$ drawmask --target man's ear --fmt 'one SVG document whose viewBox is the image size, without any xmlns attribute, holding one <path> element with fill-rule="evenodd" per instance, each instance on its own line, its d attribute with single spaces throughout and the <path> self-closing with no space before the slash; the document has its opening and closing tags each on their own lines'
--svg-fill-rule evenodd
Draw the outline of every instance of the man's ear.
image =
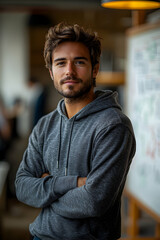
<svg viewBox="0 0 160 240">
<path fill-rule="evenodd" d="M 98 62 L 93 68 L 93 78 L 97 78 L 96 77 L 98 73 L 100 64 Z"/>
<path fill-rule="evenodd" d="M 53 75 L 53 73 L 51 69 L 49 69 L 49 72 L 52 80 L 54 80 Z"/>
</svg>

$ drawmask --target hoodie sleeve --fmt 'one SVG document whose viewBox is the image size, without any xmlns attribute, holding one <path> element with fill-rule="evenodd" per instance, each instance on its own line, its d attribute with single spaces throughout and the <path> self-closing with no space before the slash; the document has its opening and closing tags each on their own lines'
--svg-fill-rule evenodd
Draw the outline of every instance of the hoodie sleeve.
<svg viewBox="0 0 160 240">
<path fill-rule="evenodd" d="M 55 177 L 51 175 L 46 177 L 42 178 L 41 177 L 43 173 L 47 172 L 43 159 L 42 148 L 43 150 L 43 143 L 40 142 L 39 132 L 36 127 L 30 137 L 28 147 L 24 154 L 23 158 L 16 175 L 15 185 L 16 189 L 16 193 L 18 200 L 28 205 L 39 208 L 48 206 L 68 191 L 76 187 L 77 185 L 77 177 L 75 176 Z"/>
<path fill-rule="evenodd" d="M 102 130 L 98 135 L 94 143 L 92 158 L 92 168 L 90 172 L 87 177 L 86 185 L 82 187 L 74 189 L 68 192 L 52 204 L 54 211 L 58 214 L 65 217 L 72 218 L 80 218 L 95 217 L 100 216 L 112 206 L 116 200 L 121 197 L 130 164 L 135 152 L 135 140 L 133 135 L 128 128 L 122 124 L 114 125 Z"/>
</svg>

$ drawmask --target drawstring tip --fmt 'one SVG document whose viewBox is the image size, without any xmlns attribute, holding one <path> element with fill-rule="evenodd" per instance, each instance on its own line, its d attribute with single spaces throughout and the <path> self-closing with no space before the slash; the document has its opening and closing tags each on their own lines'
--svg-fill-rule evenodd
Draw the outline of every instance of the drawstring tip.
<svg viewBox="0 0 160 240">
<path fill-rule="evenodd" d="M 59 161 L 57 161 L 57 168 L 59 168 Z"/>
<path fill-rule="evenodd" d="M 67 176 L 67 168 L 65 168 L 65 176 Z"/>
</svg>

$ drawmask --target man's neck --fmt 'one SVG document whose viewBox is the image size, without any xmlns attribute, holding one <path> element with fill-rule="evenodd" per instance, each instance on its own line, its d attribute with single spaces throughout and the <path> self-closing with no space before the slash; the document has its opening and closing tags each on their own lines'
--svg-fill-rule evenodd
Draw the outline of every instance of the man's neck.
<svg viewBox="0 0 160 240">
<path fill-rule="evenodd" d="M 95 99 L 95 95 L 94 92 L 90 92 L 86 97 L 82 98 L 74 99 L 70 98 L 66 98 L 64 99 L 65 103 L 65 104 L 67 115 L 69 119 L 71 118 L 83 108 Z"/>
</svg>

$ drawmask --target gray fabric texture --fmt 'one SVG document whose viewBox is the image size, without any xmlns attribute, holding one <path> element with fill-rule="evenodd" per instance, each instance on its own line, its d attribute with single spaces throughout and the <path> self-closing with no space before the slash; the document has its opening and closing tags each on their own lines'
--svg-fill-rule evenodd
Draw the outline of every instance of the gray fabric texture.
<svg viewBox="0 0 160 240">
<path fill-rule="evenodd" d="M 30 233 L 44 240 L 58 239 L 71 240 L 86 239 L 111 240 L 120 238 L 121 219 L 120 215 L 121 203 L 121 195 L 123 190 L 130 164 L 135 153 L 135 138 L 130 120 L 123 113 L 120 106 L 117 101 L 117 93 L 110 91 L 97 91 L 95 100 L 86 106 L 69 120 L 65 113 L 64 99 L 60 101 L 56 110 L 42 118 L 35 127 L 29 139 L 29 143 L 17 173 L 16 180 L 16 188 L 17 198 L 21 201 L 31 206 L 42 209 L 39 215 L 30 226 Z M 86 185 L 77 188 L 77 177 L 87 177 Z M 49 172 L 51 175 L 44 178 L 40 178 L 44 172 Z"/>
</svg>

